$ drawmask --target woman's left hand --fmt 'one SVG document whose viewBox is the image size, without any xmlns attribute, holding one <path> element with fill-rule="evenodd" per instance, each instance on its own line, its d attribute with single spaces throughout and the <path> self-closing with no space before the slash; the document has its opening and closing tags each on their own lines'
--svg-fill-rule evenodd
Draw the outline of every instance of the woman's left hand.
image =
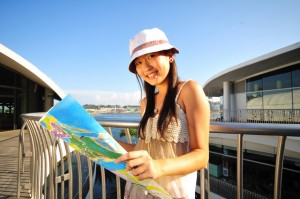
<svg viewBox="0 0 300 199">
<path fill-rule="evenodd" d="M 141 151 L 135 151 L 129 152 L 121 156 L 115 160 L 115 163 L 126 162 L 127 162 L 126 167 L 127 170 L 131 171 L 132 175 L 137 176 L 138 179 L 141 180 L 148 178 L 157 178 L 159 175 L 159 170 L 158 163 L 157 161 L 152 159 L 148 152 L 144 150 L 139 150 Z"/>
</svg>

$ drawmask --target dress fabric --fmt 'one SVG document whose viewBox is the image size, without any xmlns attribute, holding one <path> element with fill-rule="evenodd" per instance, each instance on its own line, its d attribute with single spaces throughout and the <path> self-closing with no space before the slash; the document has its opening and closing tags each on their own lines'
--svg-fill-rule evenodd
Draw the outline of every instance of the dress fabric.
<svg viewBox="0 0 300 199">
<path fill-rule="evenodd" d="M 157 131 L 157 127 L 158 115 L 152 118 L 148 119 L 145 130 L 145 139 L 139 139 L 134 149 L 135 150 L 146 150 L 150 155 L 153 159 L 157 159 L 174 158 L 180 156 L 189 152 L 189 145 L 190 141 L 186 115 L 177 102 L 181 91 L 186 81 L 181 87 L 175 99 L 177 111 L 177 117 L 178 119 L 176 123 L 175 117 L 172 119 L 166 131 L 162 137 Z M 197 171 L 196 171 L 187 175 L 165 176 L 160 177 L 154 180 L 162 186 L 165 190 L 169 192 L 172 198 L 181 199 L 188 199 L 195 198 L 195 191 L 197 176 Z M 125 189 L 125 193 L 124 198 L 129 199 L 152 199 L 157 198 L 146 192 L 141 188 L 129 182 L 127 182 Z"/>
</svg>

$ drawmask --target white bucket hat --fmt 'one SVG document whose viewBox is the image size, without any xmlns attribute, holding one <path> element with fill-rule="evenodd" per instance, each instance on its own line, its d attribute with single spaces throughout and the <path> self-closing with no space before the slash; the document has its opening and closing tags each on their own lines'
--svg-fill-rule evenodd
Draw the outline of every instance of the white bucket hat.
<svg viewBox="0 0 300 199">
<path fill-rule="evenodd" d="M 179 50 L 175 47 L 170 44 L 168 40 L 168 39 L 163 31 L 157 28 L 152 28 L 154 29 L 147 29 L 143 30 L 130 40 L 130 44 L 129 47 L 131 59 L 129 66 L 129 71 L 133 73 L 136 73 L 135 66 L 133 62 L 134 59 L 142 55 L 147 54 L 152 52 L 156 52 L 166 50 L 172 49 L 174 53 L 179 53 Z"/>
</svg>

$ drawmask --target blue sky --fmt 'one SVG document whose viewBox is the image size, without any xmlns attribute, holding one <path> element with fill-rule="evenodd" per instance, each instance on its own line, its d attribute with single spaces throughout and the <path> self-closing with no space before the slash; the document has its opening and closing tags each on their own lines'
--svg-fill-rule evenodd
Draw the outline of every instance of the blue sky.
<svg viewBox="0 0 300 199">
<path fill-rule="evenodd" d="M 42 71 L 67 93 L 71 94 L 82 104 L 105 104 L 138 105 L 140 97 L 140 90 L 135 76 L 128 71 L 129 53 L 129 39 L 142 29 L 157 27 L 165 31 L 171 43 L 180 49 L 180 54 L 175 56 L 181 80 L 194 79 L 202 85 L 211 77 L 225 69 L 300 41 L 300 0 L 246 0 L 242 1 L 234 0 L 212 0 L 208 1 L 200 0 L 181 1 L 159 0 L 146 1 L 126 0 L 111 0 L 107 1 L 93 0 L 78 0 L 24 1 L 23 0 L 0 1 L 0 42 L 30 62 Z"/>
</svg>

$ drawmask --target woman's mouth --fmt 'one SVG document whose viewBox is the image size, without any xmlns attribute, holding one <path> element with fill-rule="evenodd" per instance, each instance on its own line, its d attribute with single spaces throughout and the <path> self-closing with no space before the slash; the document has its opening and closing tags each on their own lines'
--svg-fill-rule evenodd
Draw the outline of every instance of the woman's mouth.
<svg viewBox="0 0 300 199">
<path fill-rule="evenodd" d="M 155 72 L 153 73 L 152 73 L 146 76 L 150 79 L 153 79 L 157 77 L 158 73 L 159 72 Z"/>
</svg>

